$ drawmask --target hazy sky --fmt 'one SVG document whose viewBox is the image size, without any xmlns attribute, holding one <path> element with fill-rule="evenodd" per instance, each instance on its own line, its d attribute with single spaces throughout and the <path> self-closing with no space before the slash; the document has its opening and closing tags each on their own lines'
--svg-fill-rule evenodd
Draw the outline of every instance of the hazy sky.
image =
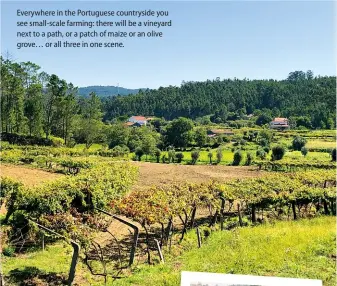
<svg viewBox="0 0 337 286">
<path fill-rule="evenodd" d="M 143 87 L 156 88 L 160 86 L 180 85 L 183 80 L 201 81 L 217 78 L 242 78 L 259 79 L 266 78 L 285 79 L 290 71 L 312 69 L 316 75 L 335 75 L 334 38 L 334 15 L 336 11 L 333 2 L 287 1 L 251 1 L 197 2 L 193 1 L 179 2 L 145 2 L 141 1 L 127 2 L 112 2 L 86 1 L 80 2 L 43 1 L 36 2 L 26 1 L 16 2 L 2 2 L 1 17 L 1 49 L 3 54 L 6 50 L 18 61 L 31 61 L 39 65 L 48 73 L 54 73 L 77 86 L 102 85 L 118 85 L 129 88 L 138 88 Z M 119 10 L 160 9 L 169 11 L 173 26 L 164 30 L 165 36 L 161 39 L 130 39 L 126 41 L 126 47 L 122 49 L 51 49 L 41 48 L 18 50 L 16 46 L 16 20 L 16 9 L 36 10 L 45 9 Z M 73 22 L 83 18 L 72 18 Z M 90 30 L 82 27 L 81 31 Z"/>
</svg>

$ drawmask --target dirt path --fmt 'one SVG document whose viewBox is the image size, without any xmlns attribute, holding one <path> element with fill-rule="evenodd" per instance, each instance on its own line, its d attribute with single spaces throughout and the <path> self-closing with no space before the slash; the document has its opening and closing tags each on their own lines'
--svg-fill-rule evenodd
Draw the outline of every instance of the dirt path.
<svg viewBox="0 0 337 286">
<path fill-rule="evenodd" d="M 35 186 L 39 184 L 47 181 L 51 181 L 61 177 L 64 175 L 49 172 L 42 170 L 31 168 L 25 166 L 7 165 L 1 164 L 0 169 L 0 175 L 4 177 L 9 177 L 22 182 L 23 183 L 28 186 Z"/>
<path fill-rule="evenodd" d="M 262 171 L 258 171 L 256 167 L 252 166 L 241 166 L 237 167 L 231 166 L 222 166 L 198 165 L 194 166 L 190 165 L 161 164 L 142 162 L 134 162 L 132 163 L 139 167 L 140 173 L 138 181 L 135 186 L 137 188 L 141 188 L 148 187 L 153 185 L 185 182 L 206 182 L 210 180 L 216 180 L 222 182 L 232 179 L 239 178 L 248 178 L 260 176 L 264 173 Z"/>
</svg>

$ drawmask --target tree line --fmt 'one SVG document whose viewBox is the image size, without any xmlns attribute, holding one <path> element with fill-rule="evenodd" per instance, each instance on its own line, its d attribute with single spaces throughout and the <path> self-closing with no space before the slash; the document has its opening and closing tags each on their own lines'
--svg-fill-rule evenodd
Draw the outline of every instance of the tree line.
<svg viewBox="0 0 337 286">
<path fill-rule="evenodd" d="M 136 95 L 120 96 L 100 99 L 94 92 L 85 97 L 78 95 L 78 88 L 55 75 L 43 72 L 39 66 L 31 62 L 20 63 L 1 57 L 1 134 L 20 134 L 46 138 L 59 137 L 63 139 L 65 144 L 85 143 L 88 148 L 92 143 L 107 142 L 113 147 L 117 145 L 124 145 L 133 150 L 141 145 L 143 150 L 153 150 L 153 146 L 165 148 L 171 145 L 177 147 L 187 147 L 192 141 L 197 146 L 204 146 L 207 142 L 205 126 L 194 127 L 198 125 L 207 125 L 213 123 L 239 122 L 253 113 L 256 120 L 248 120 L 252 125 L 266 125 L 275 117 L 281 116 L 288 117 L 292 126 L 308 128 L 326 128 L 331 129 L 335 127 L 335 113 L 336 103 L 335 99 L 336 77 L 315 77 L 311 71 L 305 73 L 298 71 L 290 73 L 287 79 L 282 81 L 270 80 L 227 79 L 202 82 L 183 82 L 179 88 L 171 86 L 152 90 L 140 90 Z M 159 118 L 151 122 L 151 130 L 129 130 L 117 122 L 125 122 L 130 115 L 153 115 Z"/>
<path fill-rule="evenodd" d="M 268 120 L 272 117 L 292 117 L 298 125 L 308 128 L 334 128 L 336 103 L 335 97 L 336 93 L 336 77 L 330 76 L 315 76 L 311 70 L 306 72 L 300 71 L 291 72 L 285 80 L 275 80 L 223 79 L 208 80 L 204 82 L 182 82 L 180 87 L 175 86 L 163 87 L 156 89 L 140 90 L 136 95 L 108 97 L 104 101 L 105 121 L 124 115 L 151 115 L 171 120 L 178 117 L 185 117 L 195 119 L 209 115 L 212 122 L 218 123 L 240 119 L 245 115 L 261 113 L 267 114 Z"/>
<path fill-rule="evenodd" d="M 86 98 L 78 96 L 78 89 L 72 83 L 68 83 L 54 74 L 50 75 L 42 71 L 39 66 L 31 62 L 26 62 L 18 63 L 1 57 L 1 95 L 0 99 L 1 107 L 1 132 L 9 133 L 26 134 L 32 136 L 49 138 L 51 135 L 62 138 L 67 145 L 71 139 L 91 145 L 101 134 L 100 130 L 105 127 L 102 121 L 103 114 L 101 108 L 101 101 L 93 92 Z"/>
</svg>

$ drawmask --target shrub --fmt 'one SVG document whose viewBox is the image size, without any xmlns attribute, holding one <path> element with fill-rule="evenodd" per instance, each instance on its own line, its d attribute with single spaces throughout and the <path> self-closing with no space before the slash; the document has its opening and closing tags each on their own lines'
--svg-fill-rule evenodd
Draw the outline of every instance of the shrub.
<svg viewBox="0 0 337 286">
<path fill-rule="evenodd" d="M 175 154 L 175 150 L 173 149 L 172 149 L 168 151 L 168 162 L 171 163 L 171 162 L 174 163 Z"/>
<path fill-rule="evenodd" d="M 301 149 L 301 153 L 304 157 L 305 156 L 308 154 L 308 149 L 307 148 L 303 146 Z"/>
<path fill-rule="evenodd" d="M 137 147 L 135 150 L 135 154 L 138 158 L 139 161 L 141 161 L 141 157 L 144 155 L 144 151 L 143 150 L 141 147 Z"/>
<path fill-rule="evenodd" d="M 246 161 L 245 164 L 246 166 L 250 166 L 252 164 L 253 160 L 253 154 L 251 153 L 247 153 Z"/>
<path fill-rule="evenodd" d="M 167 158 L 168 157 L 164 154 L 161 159 L 162 159 L 162 163 L 166 163 Z"/>
<path fill-rule="evenodd" d="M 58 137 L 52 136 L 50 136 L 49 139 L 51 140 L 52 144 L 52 146 L 57 147 L 63 146 L 65 142 L 64 139 Z"/>
<path fill-rule="evenodd" d="M 191 152 L 192 163 L 194 166 L 197 162 L 200 156 L 200 150 L 196 150 Z"/>
<path fill-rule="evenodd" d="M 180 152 L 178 152 L 178 154 L 177 152 L 175 156 L 176 158 L 178 163 L 181 163 L 183 158 L 184 158 L 184 154 Z"/>
<path fill-rule="evenodd" d="M 256 152 L 256 156 L 262 160 L 264 160 L 266 157 L 267 153 L 262 149 L 258 149 Z"/>
<path fill-rule="evenodd" d="M 332 159 L 332 161 L 336 161 L 336 148 L 334 148 L 331 153 Z"/>
<path fill-rule="evenodd" d="M 285 148 L 283 146 L 279 145 L 278 145 L 272 148 L 272 160 L 281 160 L 283 157 L 285 153 Z"/>
<path fill-rule="evenodd" d="M 296 136 L 293 141 L 292 144 L 293 151 L 294 150 L 300 151 L 305 145 L 307 141 L 305 138 L 298 136 Z"/>
<path fill-rule="evenodd" d="M 218 147 L 217 151 L 216 152 L 217 161 L 218 165 L 222 160 L 223 156 L 223 151 L 221 147 Z"/>
<path fill-rule="evenodd" d="M 270 151 L 270 147 L 268 146 L 264 146 L 263 149 L 266 154 L 268 154 Z"/>
<path fill-rule="evenodd" d="M 161 153 L 160 149 L 158 149 L 158 147 L 155 151 L 155 154 L 156 158 L 158 164 L 160 159 Z"/>
<path fill-rule="evenodd" d="M 233 163 L 231 163 L 235 166 L 241 165 L 240 164 L 243 158 L 243 153 L 239 150 L 235 152 L 234 155 Z"/>
<path fill-rule="evenodd" d="M 4 256 L 13 257 L 15 252 L 15 248 L 11 246 L 6 246 L 8 247 L 4 247 L 2 251 L 2 252 Z"/>
</svg>

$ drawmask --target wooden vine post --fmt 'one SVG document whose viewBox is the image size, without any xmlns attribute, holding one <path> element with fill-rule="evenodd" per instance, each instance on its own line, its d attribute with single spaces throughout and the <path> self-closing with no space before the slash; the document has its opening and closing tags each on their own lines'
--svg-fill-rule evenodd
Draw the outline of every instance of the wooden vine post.
<svg viewBox="0 0 337 286">
<path fill-rule="evenodd" d="M 225 198 L 221 197 L 220 198 L 221 202 L 220 217 L 220 224 L 221 232 L 224 228 L 224 218 L 225 202 Z"/>
<path fill-rule="evenodd" d="M 76 267 L 78 261 L 80 249 L 80 245 L 74 241 L 69 239 L 62 235 L 44 226 L 29 218 L 29 220 L 35 224 L 40 228 L 46 231 L 58 236 L 62 238 L 67 242 L 70 243 L 73 248 L 73 253 L 70 268 L 67 281 L 67 285 L 70 286 L 71 286 L 73 282 L 75 277 Z"/>
<path fill-rule="evenodd" d="M 95 209 L 111 217 L 128 226 L 132 228 L 134 231 L 133 239 L 133 243 L 130 251 L 129 266 L 130 266 L 133 264 L 135 256 L 137 246 L 138 242 L 139 233 L 139 229 L 136 225 L 121 218 L 115 215 L 109 213 L 101 209 L 97 208 Z"/>
<path fill-rule="evenodd" d="M 255 204 L 252 204 L 252 223 L 255 223 L 256 221 L 256 208 Z"/>
<path fill-rule="evenodd" d="M 196 230 L 198 242 L 198 248 L 202 247 L 201 246 L 201 237 L 199 228 L 197 226 Z"/>
<path fill-rule="evenodd" d="M 242 217 L 240 208 L 240 204 L 237 204 L 238 214 L 240 227 L 241 226 L 242 228 L 243 224 Z"/>
<path fill-rule="evenodd" d="M 156 239 L 154 239 L 154 240 L 156 244 L 157 249 L 160 259 L 161 263 L 164 263 L 164 259 L 160 245 L 159 241 Z"/>
</svg>

